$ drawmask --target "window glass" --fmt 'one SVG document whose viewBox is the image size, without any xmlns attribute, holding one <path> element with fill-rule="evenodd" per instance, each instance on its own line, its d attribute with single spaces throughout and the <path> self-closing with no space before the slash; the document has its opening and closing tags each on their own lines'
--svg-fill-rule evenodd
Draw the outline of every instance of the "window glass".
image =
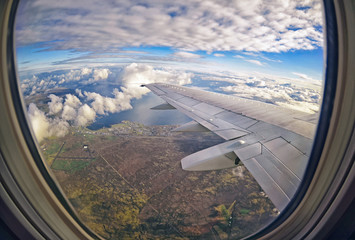
<svg viewBox="0 0 355 240">
<path fill-rule="evenodd" d="M 248 236 L 274 220 L 282 210 L 270 195 L 273 191 L 267 188 L 274 183 L 263 182 L 248 159 L 265 159 L 275 165 L 262 165 L 265 170 L 275 167 L 273 179 L 282 186 L 284 171 L 292 172 L 286 182 L 300 181 L 311 148 L 313 132 L 321 100 L 323 65 L 323 41 L 322 6 L 320 1 L 76 1 L 60 1 L 37 0 L 20 2 L 16 22 L 16 49 L 19 83 L 24 96 L 29 122 L 44 158 L 82 222 L 106 239 L 148 239 L 155 238 L 178 239 L 234 239 Z M 220 154 L 228 157 L 237 156 L 234 167 L 220 170 L 202 171 L 183 171 L 180 160 L 201 150 L 234 140 L 233 144 L 250 147 Z M 164 83 L 228 95 L 230 100 L 220 101 L 221 94 L 202 98 L 195 92 L 184 98 L 181 91 L 170 95 L 174 101 L 189 101 L 190 113 L 212 116 L 202 123 L 180 109 L 151 110 L 166 101 L 143 85 Z M 193 120 L 211 131 L 172 131 Z M 245 106 L 236 118 L 226 117 L 233 112 L 234 106 Z M 297 186 L 284 186 L 291 199 Z M 287 116 L 298 121 L 290 127 L 286 124 Z M 275 116 L 271 116 L 269 109 L 284 109 L 284 115 L 275 110 Z M 308 134 L 293 128 L 302 123 Z M 237 99 L 246 99 L 244 103 L 236 103 Z M 221 131 L 213 130 L 224 125 Z M 268 103 L 260 106 L 254 103 Z"/>
</svg>

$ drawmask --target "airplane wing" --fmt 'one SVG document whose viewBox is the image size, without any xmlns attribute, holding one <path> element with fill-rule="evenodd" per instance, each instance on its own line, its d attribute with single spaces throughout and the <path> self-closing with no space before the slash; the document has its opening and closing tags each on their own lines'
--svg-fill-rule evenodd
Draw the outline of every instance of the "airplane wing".
<svg viewBox="0 0 355 240">
<path fill-rule="evenodd" d="M 301 180 L 309 158 L 317 118 L 312 115 L 289 109 L 283 108 L 269 104 L 237 97 L 174 85 L 155 83 L 156 84 L 141 85 L 148 88 L 167 102 L 152 109 L 176 109 L 190 117 L 193 121 L 179 127 L 174 131 L 211 131 L 223 138 L 225 142 L 192 154 L 182 159 L 181 162 L 183 170 L 196 171 L 214 170 L 235 167 L 240 160 L 253 176 L 277 208 L 282 211 L 296 192 Z"/>
</svg>

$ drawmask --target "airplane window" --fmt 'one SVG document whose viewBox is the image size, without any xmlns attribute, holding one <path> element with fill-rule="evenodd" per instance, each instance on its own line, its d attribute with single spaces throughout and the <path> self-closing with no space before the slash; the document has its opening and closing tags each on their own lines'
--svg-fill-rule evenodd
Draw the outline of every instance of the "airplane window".
<svg viewBox="0 0 355 240">
<path fill-rule="evenodd" d="M 270 1 L 190 1 L 186 2 L 122 1 L 99 2 L 95 1 L 37 1 L 21 1 L 17 10 L 15 34 L 17 66 L 20 86 L 26 106 L 28 120 L 44 161 L 82 222 L 99 235 L 108 239 L 238 239 L 252 234 L 276 219 L 293 197 L 301 181 L 308 162 L 322 98 L 323 70 L 323 36 L 322 5 L 320 1 Z"/>
</svg>

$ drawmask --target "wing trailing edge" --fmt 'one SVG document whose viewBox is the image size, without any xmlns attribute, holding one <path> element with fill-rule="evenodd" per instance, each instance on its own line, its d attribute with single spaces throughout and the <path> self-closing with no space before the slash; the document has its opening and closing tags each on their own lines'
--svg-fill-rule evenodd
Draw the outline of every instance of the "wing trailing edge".
<svg viewBox="0 0 355 240">
<path fill-rule="evenodd" d="M 237 140 L 233 140 L 231 141 L 225 142 L 211 147 L 192 154 L 186 157 L 181 160 L 181 164 L 183 169 L 189 171 L 201 171 L 216 170 L 234 167 L 238 164 L 239 160 L 237 156 L 234 152 L 234 149 L 239 147 L 243 145 L 243 141 Z"/>
<path fill-rule="evenodd" d="M 176 128 L 171 131 L 176 132 L 210 132 L 210 130 L 198 123 L 194 121 L 191 121 Z"/>
<path fill-rule="evenodd" d="M 153 110 L 169 110 L 176 109 L 176 108 L 168 103 L 165 103 L 161 104 L 151 108 Z"/>
</svg>

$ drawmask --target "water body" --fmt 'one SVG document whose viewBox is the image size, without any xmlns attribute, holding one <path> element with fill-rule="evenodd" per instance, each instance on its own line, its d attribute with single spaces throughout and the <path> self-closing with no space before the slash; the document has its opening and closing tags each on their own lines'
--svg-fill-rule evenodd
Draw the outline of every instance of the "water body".
<svg viewBox="0 0 355 240">
<path fill-rule="evenodd" d="M 92 130 L 97 130 L 104 127 L 108 128 L 115 124 L 119 123 L 125 120 L 141 123 L 145 125 L 181 125 L 192 120 L 177 110 L 151 110 L 151 108 L 160 104 L 164 103 L 164 100 L 150 92 L 142 97 L 141 99 L 132 99 L 131 101 L 132 109 L 119 112 L 98 117 L 88 128 Z M 114 82 L 107 82 L 105 83 L 79 86 L 78 88 L 83 91 L 96 92 L 104 96 L 112 96 L 112 92 L 114 88 L 120 89 L 120 85 Z M 211 91 L 223 93 L 219 88 L 223 86 L 227 86 L 231 83 L 220 81 L 214 81 L 202 80 L 199 78 L 194 78 L 193 84 L 186 85 L 189 87 L 197 86 L 208 91 Z"/>
<path fill-rule="evenodd" d="M 88 128 L 92 130 L 97 130 L 104 127 L 110 127 L 114 124 L 127 120 L 134 122 L 138 122 L 147 125 L 181 125 L 192 120 L 177 110 L 155 110 L 149 109 L 165 102 L 162 99 L 150 92 L 142 97 L 141 99 L 135 99 L 131 101 L 132 109 L 123 111 L 118 113 L 111 114 L 97 118 L 95 122 L 91 124 Z"/>
</svg>

